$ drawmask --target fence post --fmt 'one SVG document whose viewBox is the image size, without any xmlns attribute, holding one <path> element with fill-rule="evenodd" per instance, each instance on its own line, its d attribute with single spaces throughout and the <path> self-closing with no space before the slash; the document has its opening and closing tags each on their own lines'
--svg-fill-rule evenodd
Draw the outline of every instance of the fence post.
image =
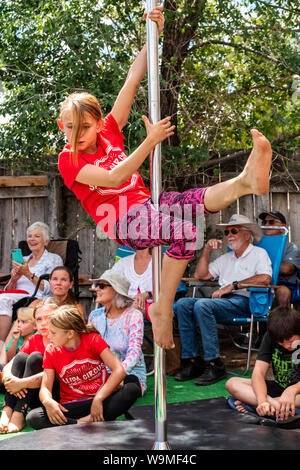
<svg viewBox="0 0 300 470">
<path fill-rule="evenodd" d="M 47 214 L 48 216 L 48 224 L 50 228 L 51 237 L 55 239 L 60 237 L 59 223 L 62 211 L 62 199 L 61 188 L 60 184 L 59 177 L 55 176 L 50 176 L 52 177 L 48 177 L 48 196 L 47 200 L 48 206 Z"/>
</svg>

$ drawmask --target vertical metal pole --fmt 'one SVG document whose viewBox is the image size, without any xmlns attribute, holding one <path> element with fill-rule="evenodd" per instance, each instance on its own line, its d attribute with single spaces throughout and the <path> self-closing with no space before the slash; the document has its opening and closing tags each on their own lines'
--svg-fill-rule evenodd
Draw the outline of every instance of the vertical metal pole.
<svg viewBox="0 0 300 470">
<path fill-rule="evenodd" d="M 171 448 L 167 441 L 167 424 L 166 401 L 166 370 L 165 351 L 154 343 L 155 399 L 155 441 L 152 450 L 166 450 Z M 154 124 L 160 120 L 160 98 L 159 75 L 158 44 L 158 34 L 157 25 L 152 21 L 147 18 L 147 46 L 148 68 L 148 90 L 149 112 L 149 118 Z M 159 197 L 161 190 L 161 145 L 157 144 L 150 157 L 151 171 L 151 182 L 152 198 L 155 206 L 158 208 Z M 158 300 L 161 275 L 162 251 L 162 246 L 154 248 L 152 252 L 153 276 L 153 293 L 154 303 Z M 156 5 L 156 0 L 147 0 L 147 13 L 151 11 Z"/>
</svg>

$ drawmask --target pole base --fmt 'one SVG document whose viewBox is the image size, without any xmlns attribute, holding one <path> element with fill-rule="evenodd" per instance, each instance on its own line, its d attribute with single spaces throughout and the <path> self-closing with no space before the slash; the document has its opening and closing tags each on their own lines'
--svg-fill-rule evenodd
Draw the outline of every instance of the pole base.
<svg viewBox="0 0 300 470">
<path fill-rule="evenodd" d="M 155 442 L 152 448 L 152 450 L 171 450 L 171 446 L 170 445 L 167 441 L 162 441 L 164 442 Z"/>
</svg>

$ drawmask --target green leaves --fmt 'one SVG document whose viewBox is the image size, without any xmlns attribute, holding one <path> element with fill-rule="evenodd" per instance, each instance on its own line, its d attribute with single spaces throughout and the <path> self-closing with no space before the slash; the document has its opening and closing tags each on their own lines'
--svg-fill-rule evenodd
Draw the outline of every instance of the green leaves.
<svg viewBox="0 0 300 470">
<path fill-rule="evenodd" d="M 164 0 L 166 22 L 161 42 L 161 116 L 171 115 L 176 127 L 175 137 L 163 144 L 163 174 L 167 184 L 174 187 L 183 175 L 187 178 L 205 169 L 205 162 L 212 157 L 248 147 L 251 143 L 249 129 L 256 126 L 271 139 L 297 132 L 299 119 L 299 107 L 292 99 L 293 76 L 300 73 L 298 48 L 299 36 L 297 1 L 229 0 Z M 141 0 L 17 0 L 0 3 L 0 80 L 4 89 L 4 100 L 0 105 L 0 115 L 9 115 L 11 120 L 1 125 L 0 140 L 0 165 L 30 172 L 57 172 L 57 158 L 65 139 L 56 124 L 60 103 L 67 94 L 76 90 L 87 90 L 99 97 L 104 113 L 109 112 L 126 76 L 131 62 L 145 42 L 145 23 L 142 19 L 143 7 Z M 148 112 L 146 78 L 137 94 L 129 121 L 124 130 L 128 153 L 135 149 L 146 135 L 141 115 Z M 276 145 L 276 149 L 288 156 L 294 152 L 297 144 L 296 139 Z M 147 161 L 143 167 L 144 176 L 148 177 L 149 165 Z"/>
</svg>

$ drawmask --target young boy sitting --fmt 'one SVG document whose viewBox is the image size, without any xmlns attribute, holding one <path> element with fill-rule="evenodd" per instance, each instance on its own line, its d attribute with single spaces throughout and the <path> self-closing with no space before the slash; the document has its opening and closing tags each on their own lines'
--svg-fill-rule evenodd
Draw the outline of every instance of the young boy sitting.
<svg viewBox="0 0 300 470">
<path fill-rule="evenodd" d="M 229 406 L 241 412 L 255 411 L 260 416 L 273 416 L 278 422 L 295 419 L 296 408 L 300 407 L 300 369 L 297 365 L 300 361 L 300 312 L 288 307 L 278 307 L 269 313 L 267 325 L 267 331 L 264 336 L 259 350 L 251 379 L 236 377 L 230 378 L 226 383 L 226 389 L 233 396 L 228 401 Z M 265 380 L 270 363 L 272 364 L 274 380 Z"/>
</svg>

